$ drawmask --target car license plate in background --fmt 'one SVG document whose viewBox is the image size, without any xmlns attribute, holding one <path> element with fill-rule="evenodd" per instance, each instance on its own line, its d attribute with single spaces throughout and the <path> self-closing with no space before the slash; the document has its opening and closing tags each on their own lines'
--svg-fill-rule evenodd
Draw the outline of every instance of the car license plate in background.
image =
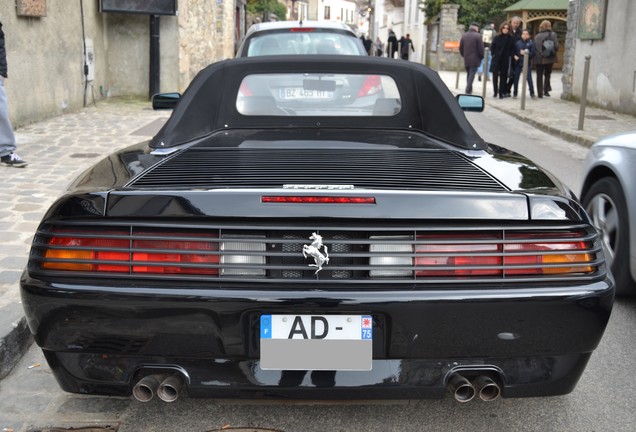
<svg viewBox="0 0 636 432">
<path fill-rule="evenodd" d="M 260 333 L 261 351 L 260 367 L 265 370 L 371 370 L 372 362 L 372 316 L 361 315 L 262 315 L 260 321 Z"/>
<path fill-rule="evenodd" d="M 330 91 L 308 89 L 304 89 L 301 87 L 296 88 L 280 88 L 279 93 L 280 99 L 288 100 L 305 99 L 329 99 L 333 98 L 334 93 Z"/>
</svg>

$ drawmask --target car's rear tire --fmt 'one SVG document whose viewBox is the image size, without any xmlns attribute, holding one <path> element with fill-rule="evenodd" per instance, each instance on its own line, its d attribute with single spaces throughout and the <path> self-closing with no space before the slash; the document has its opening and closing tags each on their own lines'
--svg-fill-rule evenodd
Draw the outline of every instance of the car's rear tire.
<svg viewBox="0 0 636 432">
<path fill-rule="evenodd" d="M 610 267 L 616 282 L 616 295 L 636 295 L 636 284 L 631 275 L 630 269 L 629 230 L 627 207 L 624 192 L 619 182 L 614 177 L 605 177 L 595 182 L 582 197 L 582 203 L 600 234 L 605 252 L 605 258 Z"/>
</svg>

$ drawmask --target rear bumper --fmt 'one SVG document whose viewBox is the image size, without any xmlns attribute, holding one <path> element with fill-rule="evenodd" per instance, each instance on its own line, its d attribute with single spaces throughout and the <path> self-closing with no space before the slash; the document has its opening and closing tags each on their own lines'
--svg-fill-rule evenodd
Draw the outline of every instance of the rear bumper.
<svg viewBox="0 0 636 432">
<path fill-rule="evenodd" d="M 499 379 L 504 397 L 544 396 L 568 393 L 574 388 L 592 352 L 599 343 L 610 315 L 614 292 L 611 280 L 576 287 L 546 288 L 403 291 L 269 291 L 242 289 L 198 289 L 190 287 L 167 288 L 48 284 L 25 276 L 22 282 L 22 298 L 31 331 L 42 348 L 61 386 L 67 391 L 81 393 L 128 395 L 139 376 L 154 370 L 178 372 L 185 378 L 189 395 L 211 397 L 391 398 L 443 398 L 449 377 L 455 373 L 485 371 Z M 263 371 L 259 365 L 259 315 L 276 314 L 365 314 L 373 316 L 373 369 L 367 372 L 317 372 Z"/>
<path fill-rule="evenodd" d="M 370 399 L 437 399 L 446 397 L 449 378 L 455 373 L 466 374 L 469 378 L 482 371 L 496 380 L 501 387 L 501 396 L 507 398 L 564 395 L 573 390 L 588 362 L 591 353 L 545 357 L 531 357 L 419 360 L 413 359 L 391 360 L 374 360 L 372 372 L 334 371 L 267 371 L 260 369 L 258 361 L 238 361 L 223 359 L 159 358 L 51 352 L 44 350 L 45 356 L 63 390 L 73 393 L 129 396 L 133 385 L 143 374 L 158 373 L 177 373 L 183 377 L 190 397 L 227 398 Z"/>
</svg>

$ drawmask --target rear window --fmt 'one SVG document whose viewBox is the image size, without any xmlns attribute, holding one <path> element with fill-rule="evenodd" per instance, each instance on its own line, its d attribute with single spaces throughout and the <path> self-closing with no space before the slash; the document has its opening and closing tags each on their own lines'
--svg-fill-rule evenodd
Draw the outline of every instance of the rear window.
<svg viewBox="0 0 636 432">
<path fill-rule="evenodd" d="M 337 32 L 327 32 L 314 29 L 301 28 L 288 30 L 284 32 L 265 32 L 257 34 L 250 38 L 247 53 L 247 57 L 274 55 L 312 55 L 316 54 L 335 55 L 367 55 L 358 44 L 358 40 L 355 36 Z"/>
<path fill-rule="evenodd" d="M 246 116 L 296 116 L 300 117 L 315 116 L 361 116 L 365 117 L 372 116 L 384 117 L 397 115 L 401 108 L 401 98 L 396 84 L 392 77 L 383 75 L 361 74 L 290 73 L 282 74 L 254 74 L 246 76 L 242 82 L 236 100 L 236 107 L 239 113 Z"/>
</svg>

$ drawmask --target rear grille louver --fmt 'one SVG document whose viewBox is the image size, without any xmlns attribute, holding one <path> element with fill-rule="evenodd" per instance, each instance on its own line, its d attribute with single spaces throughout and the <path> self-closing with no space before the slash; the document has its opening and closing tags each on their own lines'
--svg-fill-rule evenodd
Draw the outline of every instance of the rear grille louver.
<svg viewBox="0 0 636 432">
<path fill-rule="evenodd" d="M 399 227 L 373 226 L 341 229 L 332 227 L 297 227 L 287 230 L 280 227 L 242 227 L 227 225 L 129 224 L 123 222 L 119 224 L 100 225 L 79 223 L 65 223 L 41 226 L 34 239 L 29 265 L 31 274 L 124 278 L 267 282 L 282 287 L 290 283 L 298 284 L 327 281 L 331 284 L 411 284 L 500 282 L 550 280 L 557 281 L 590 280 L 602 277 L 605 273 L 598 236 L 592 228 L 583 224 L 563 227 L 522 225 L 499 227 Z M 312 232 L 321 234 L 330 260 L 317 274 L 312 256 L 303 257 L 303 245 L 309 245 Z"/>
<path fill-rule="evenodd" d="M 289 184 L 353 185 L 357 188 L 431 190 L 506 191 L 505 187 L 458 152 L 443 150 L 343 150 L 257 149 L 226 149 L 190 148 L 169 159 L 132 181 L 127 187 L 142 189 L 164 188 L 171 189 L 257 188 L 279 188 Z"/>
</svg>

